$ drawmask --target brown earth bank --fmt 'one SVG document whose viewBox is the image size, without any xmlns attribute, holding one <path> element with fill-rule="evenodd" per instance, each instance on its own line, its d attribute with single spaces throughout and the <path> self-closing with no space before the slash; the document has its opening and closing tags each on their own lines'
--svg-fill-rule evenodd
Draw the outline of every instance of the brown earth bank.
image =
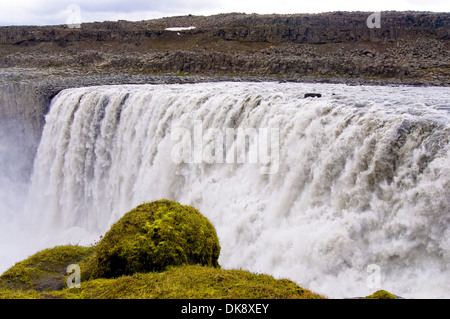
<svg viewBox="0 0 450 319">
<path fill-rule="evenodd" d="M 0 27 L 0 68 L 19 67 L 23 68 L 56 69 L 103 73 L 116 72 L 153 75 L 165 74 L 244 77 L 269 77 L 278 79 L 298 81 L 317 79 L 342 82 L 356 80 L 364 82 L 446 86 L 450 84 L 450 56 L 449 52 L 450 36 L 450 13 L 410 12 L 389 12 L 380 12 L 380 28 L 369 28 L 366 21 L 372 12 L 335 12 L 315 14 L 266 15 L 233 13 L 210 16 L 182 16 L 135 22 L 124 21 L 84 23 L 79 26 L 22 26 Z M 189 30 L 173 31 L 165 30 L 171 27 L 196 27 Z"/>
</svg>

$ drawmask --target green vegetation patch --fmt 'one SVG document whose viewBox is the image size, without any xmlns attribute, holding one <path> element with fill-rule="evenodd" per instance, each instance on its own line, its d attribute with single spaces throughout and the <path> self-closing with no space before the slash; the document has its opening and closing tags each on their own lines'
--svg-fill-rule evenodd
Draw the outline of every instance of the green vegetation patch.
<svg viewBox="0 0 450 319">
<path fill-rule="evenodd" d="M 284 299 L 291 298 L 324 298 L 300 287 L 293 282 L 285 279 L 277 280 L 270 276 L 259 274 L 253 274 L 247 271 L 237 270 L 224 270 L 219 268 L 196 265 L 172 267 L 163 272 L 142 273 L 131 276 L 124 276 L 114 279 L 100 279 L 92 280 L 84 284 L 80 290 L 73 289 L 68 292 L 76 294 L 72 298 L 107 299 L 134 298 L 186 299 L 253 298 L 261 298 L 265 299 L 280 298 Z"/>
<path fill-rule="evenodd" d="M 59 290 L 64 288 L 67 268 L 68 265 L 77 263 L 93 253 L 93 247 L 84 247 L 73 245 L 68 245 L 64 246 L 59 246 L 41 251 L 37 253 L 25 260 L 16 264 L 0 276 L 0 288 L 6 289 L 23 290 L 32 289 L 37 291 L 54 290 Z"/>
<path fill-rule="evenodd" d="M 390 293 L 384 290 L 379 290 L 374 293 L 366 297 L 365 299 L 397 299 L 397 297 Z"/>
<path fill-rule="evenodd" d="M 214 226 L 199 211 L 192 207 L 183 205 L 173 201 L 165 200 L 161 200 L 143 204 L 124 215 L 105 235 L 97 245 L 95 259 L 92 263 L 92 278 L 110 278 L 142 272 L 162 271 L 170 266 L 190 264 L 197 264 L 217 267 L 220 250 L 219 242 Z"/>
<path fill-rule="evenodd" d="M 242 270 L 225 270 L 220 268 L 218 262 L 220 247 L 216 232 L 212 224 L 201 214 L 195 208 L 167 200 L 154 201 L 156 202 L 142 204 L 126 214 L 109 230 L 96 246 L 86 247 L 67 245 L 44 250 L 15 265 L 0 276 L 0 299 L 122 299 L 126 298 L 143 299 L 317 299 L 326 298 L 301 287 L 288 279 L 279 279 L 263 274 L 256 274 Z M 80 267 L 81 279 L 79 287 L 67 287 L 66 283 L 70 276 L 67 272 L 67 267 L 75 263 Z M 395 299 L 395 296 L 383 290 L 366 297 L 370 299 Z"/>
<path fill-rule="evenodd" d="M 80 289 L 66 289 L 53 294 L 52 298 L 85 299 L 123 299 L 127 298 L 138 299 L 221 299 L 225 298 L 236 299 L 320 299 L 325 297 L 302 288 L 290 280 L 284 279 L 276 279 L 271 276 L 263 274 L 255 274 L 241 270 L 226 270 L 215 267 L 196 265 L 171 267 L 164 272 L 137 273 L 131 276 L 123 276 L 111 279 L 101 278 L 82 282 Z M 49 298 L 50 294 L 44 294 L 40 298 Z"/>
</svg>

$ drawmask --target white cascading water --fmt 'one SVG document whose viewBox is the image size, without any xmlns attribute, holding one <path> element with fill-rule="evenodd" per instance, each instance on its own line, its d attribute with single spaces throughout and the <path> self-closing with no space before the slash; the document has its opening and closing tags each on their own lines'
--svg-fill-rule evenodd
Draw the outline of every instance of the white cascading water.
<svg viewBox="0 0 450 319">
<path fill-rule="evenodd" d="M 45 243 L 92 243 L 126 212 L 143 202 L 166 198 L 196 207 L 215 225 L 222 247 L 219 261 L 223 268 L 240 268 L 293 280 L 304 287 L 334 298 L 368 295 L 379 288 L 368 284 L 374 264 L 379 270 L 381 288 L 405 297 L 450 298 L 450 103 L 447 88 L 379 87 L 320 84 L 270 83 L 205 83 L 177 85 L 131 85 L 65 89 L 53 99 L 36 159 L 24 218 L 32 227 L 35 238 L 46 239 Z M 278 129 L 278 144 L 269 144 L 268 152 L 273 170 L 268 174 L 263 173 L 261 159 L 256 163 L 245 161 L 218 162 L 196 161 L 181 162 L 174 160 L 174 149 L 181 145 L 175 131 L 181 129 L 192 134 L 185 137 L 193 149 L 199 144 L 198 137 L 203 136 L 203 147 L 207 144 L 205 134 L 210 129 L 225 133 L 225 129 Z M 322 98 L 302 98 L 306 92 L 322 92 Z M 251 139 L 245 143 L 248 151 L 259 139 Z M 201 122 L 202 135 L 195 132 Z"/>
</svg>

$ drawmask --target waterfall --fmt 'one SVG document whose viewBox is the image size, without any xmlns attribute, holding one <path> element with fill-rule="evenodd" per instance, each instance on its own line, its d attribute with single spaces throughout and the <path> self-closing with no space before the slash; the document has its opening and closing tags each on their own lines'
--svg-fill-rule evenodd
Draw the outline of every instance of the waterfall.
<svg viewBox="0 0 450 319">
<path fill-rule="evenodd" d="M 39 236 L 89 245 L 125 213 L 140 203 L 165 198 L 195 207 L 211 221 L 216 228 L 222 247 L 219 263 L 225 268 L 240 268 L 293 280 L 304 287 L 331 297 L 347 297 L 367 295 L 375 290 L 370 284 L 373 269 L 378 270 L 380 287 L 406 297 L 450 297 L 450 240 L 450 109 L 447 88 L 377 87 L 322 84 L 268 83 L 224 83 L 173 85 L 131 85 L 78 88 L 61 91 L 52 101 L 35 162 L 24 217 Z M 323 98 L 304 98 L 305 93 L 318 91 Z"/>
</svg>

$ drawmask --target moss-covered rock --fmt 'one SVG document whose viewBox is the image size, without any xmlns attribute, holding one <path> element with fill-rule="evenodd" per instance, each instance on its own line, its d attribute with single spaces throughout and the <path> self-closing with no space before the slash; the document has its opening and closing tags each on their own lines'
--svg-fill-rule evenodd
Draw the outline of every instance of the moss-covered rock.
<svg viewBox="0 0 450 319">
<path fill-rule="evenodd" d="M 67 266 L 77 263 L 93 253 L 93 247 L 85 247 L 74 245 L 65 245 L 43 250 L 24 260 L 16 264 L 5 272 L 0 277 L 0 288 L 6 289 L 25 290 L 31 289 L 38 291 L 50 291 L 64 289 L 67 275 Z"/>
<path fill-rule="evenodd" d="M 0 289 L 0 298 L 15 299 L 122 299 L 126 298 L 139 299 L 322 299 L 326 297 L 303 288 L 288 279 L 276 279 L 271 276 L 263 274 L 255 274 L 242 270 L 226 270 L 216 267 L 193 265 L 170 267 L 165 271 L 161 272 L 139 273 L 133 275 L 107 279 L 101 278 L 82 281 L 81 289 L 66 289 L 55 291 L 48 291 Z"/>
<path fill-rule="evenodd" d="M 379 290 L 374 293 L 366 297 L 365 299 L 396 299 L 398 298 L 394 295 L 384 290 Z"/>
<path fill-rule="evenodd" d="M 91 277 L 96 278 L 109 278 L 141 272 L 161 271 L 170 266 L 197 264 L 217 267 L 220 250 L 218 238 L 214 226 L 199 211 L 192 207 L 183 205 L 173 201 L 165 200 L 160 200 L 154 202 L 142 204 L 124 215 L 118 222 L 114 224 L 97 245 L 94 257 L 89 262 L 92 268 Z"/>
</svg>

